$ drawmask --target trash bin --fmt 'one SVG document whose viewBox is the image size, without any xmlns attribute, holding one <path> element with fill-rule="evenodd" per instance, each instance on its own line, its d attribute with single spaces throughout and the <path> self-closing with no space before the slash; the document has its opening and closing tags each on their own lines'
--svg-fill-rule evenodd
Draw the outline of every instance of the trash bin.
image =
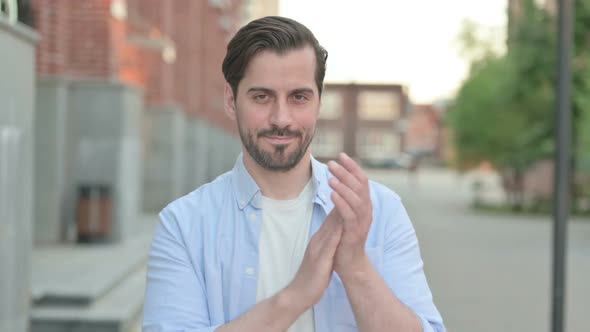
<svg viewBox="0 0 590 332">
<path fill-rule="evenodd" d="M 99 242 L 108 241 L 112 234 L 112 205 L 111 188 L 106 185 L 92 185 L 86 184 L 78 187 L 77 214 L 76 212 L 77 228 L 77 240 L 82 243 Z"/>
</svg>

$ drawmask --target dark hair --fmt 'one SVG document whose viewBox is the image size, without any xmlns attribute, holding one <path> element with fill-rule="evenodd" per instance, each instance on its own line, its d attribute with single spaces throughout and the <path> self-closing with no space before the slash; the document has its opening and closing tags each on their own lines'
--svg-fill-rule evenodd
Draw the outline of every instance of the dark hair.
<svg viewBox="0 0 590 332">
<path fill-rule="evenodd" d="M 328 53 L 319 43 L 313 34 L 307 27 L 296 21 L 288 18 L 276 16 L 270 16 L 252 21 L 241 28 L 231 40 L 227 47 L 227 53 L 223 62 L 222 69 L 225 79 L 230 85 L 235 95 L 237 94 L 238 86 L 243 77 L 247 66 L 254 55 L 263 50 L 271 50 L 281 54 L 287 51 L 304 47 L 309 45 L 313 47 L 316 59 L 316 65 L 315 80 L 320 96 L 322 92 Z"/>
</svg>

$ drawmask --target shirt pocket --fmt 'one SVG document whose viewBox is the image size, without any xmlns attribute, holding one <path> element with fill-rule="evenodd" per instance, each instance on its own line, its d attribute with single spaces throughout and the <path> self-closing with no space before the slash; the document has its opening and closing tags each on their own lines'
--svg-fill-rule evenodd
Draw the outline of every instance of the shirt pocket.
<svg viewBox="0 0 590 332">
<path fill-rule="evenodd" d="M 330 319 L 336 328 L 336 331 L 358 331 L 355 316 L 342 281 L 338 275 L 334 272 L 329 288 L 331 309 L 330 313 L 331 315 Z M 382 248 L 377 247 L 375 248 L 367 248 L 366 252 L 369 259 L 380 274 L 381 269 L 382 253 Z"/>
</svg>

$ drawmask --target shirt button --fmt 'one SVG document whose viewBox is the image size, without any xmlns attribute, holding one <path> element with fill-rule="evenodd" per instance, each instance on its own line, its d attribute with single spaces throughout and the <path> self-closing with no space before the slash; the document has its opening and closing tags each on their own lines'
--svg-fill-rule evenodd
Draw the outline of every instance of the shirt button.
<svg viewBox="0 0 590 332">
<path fill-rule="evenodd" d="M 257 216 L 254 214 L 250 214 L 249 217 L 250 221 L 254 221 L 253 222 L 257 220 Z"/>
<path fill-rule="evenodd" d="M 243 201 L 240 201 L 240 205 L 243 206 L 246 204 L 245 201 L 241 200 Z"/>
<path fill-rule="evenodd" d="M 249 267 L 245 269 L 247 270 L 245 271 L 247 275 L 252 276 L 254 275 L 254 269 L 253 267 Z"/>
</svg>

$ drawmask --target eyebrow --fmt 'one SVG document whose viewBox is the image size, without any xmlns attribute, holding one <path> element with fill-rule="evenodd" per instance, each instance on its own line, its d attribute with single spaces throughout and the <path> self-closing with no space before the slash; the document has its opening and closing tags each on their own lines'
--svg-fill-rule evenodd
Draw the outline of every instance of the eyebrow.
<svg viewBox="0 0 590 332">
<path fill-rule="evenodd" d="M 274 90 L 262 87 L 252 87 L 247 90 L 247 94 L 249 94 L 255 92 L 264 92 L 268 94 L 273 94 L 275 93 Z"/>
<path fill-rule="evenodd" d="M 268 94 L 275 94 L 275 91 L 271 89 L 262 87 L 252 87 L 247 90 L 247 94 L 255 92 L 264 92 Z M 314 94 L 314 90 L 311 88 L 306 87 L 302 88 L 297 88 L 290 91 L 289 90 L 289 94 L 299 94 L 301 93 Z"/>
<path fill-rule="evenodd" d="M 291 91 L 290 90 L 290 94 L 302 94 L 300 93 L 307 94 L 305 93 L 313 95 L 314 94 L 314 90 L 306 87 L 307 88 L 298 88 Z"/>
</svg>

